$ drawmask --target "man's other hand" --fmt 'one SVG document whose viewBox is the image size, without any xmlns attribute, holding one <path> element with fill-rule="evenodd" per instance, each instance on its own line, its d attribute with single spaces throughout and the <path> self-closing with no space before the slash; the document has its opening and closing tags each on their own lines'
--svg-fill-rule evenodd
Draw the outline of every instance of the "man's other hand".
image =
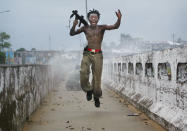
<svg viewBox="0 0 187 131">
<path fill-rule="evenodd" d="M 117 17 L 119 18 L 117 19 L 121 19 L 122 15 L 120 10 L 118 8 L 118 12 L 115 12 Z"/>
</svg>

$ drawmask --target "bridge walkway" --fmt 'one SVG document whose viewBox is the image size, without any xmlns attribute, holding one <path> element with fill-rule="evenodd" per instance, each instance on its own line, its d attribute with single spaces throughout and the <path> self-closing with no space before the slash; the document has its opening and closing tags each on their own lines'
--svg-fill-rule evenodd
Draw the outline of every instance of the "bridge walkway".
<svg viewBox="0 0 187 131">
<path fill-rule="evenodd" d="M 35 111 L 27 122 L 26 122 L 22 131 L 68 131 L 72 130 L 79 131 L 134 131 L 165 131 L 164 129 L 154 122 L 148 118 L 142 113 L 129 104 L 119 96 L 110 90 L 103 86 L 103 97 L 101 100 L 101 108 L 95 108 L 94 101 L 87 101 L 84 92 L 80 91 L 68 91 L 65 86 L 66 84 L 64 80 L 59 88 L 53 89 L 49 95 L 45 99 L 39 108 Z"/>
</svg>

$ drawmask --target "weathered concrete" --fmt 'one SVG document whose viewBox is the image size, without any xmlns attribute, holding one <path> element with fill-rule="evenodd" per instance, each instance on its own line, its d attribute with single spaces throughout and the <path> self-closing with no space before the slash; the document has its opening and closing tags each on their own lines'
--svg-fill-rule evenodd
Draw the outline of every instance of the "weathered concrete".
<svg viewBox="0 0 187 131">
<path fill-rule="evenodd" d="M 150 52 L 128 56 L 120 57 L 112 59 L 105 60 L 104 65 L 104 76 L 106 82 L 107 80 L 107 85 L 122 95 L 137 107 L 148 114 L 151 118 L 169 130 L 180 130 L 187 131 L 187 47 L 182 48 L 168 49 L 162 51 Z"/>
<path fill-rule="evenodd" d="M 54 81 L 53 80 L 53 75 L 50 66 L 44 65 L 18 65 L 16 66 L 0 66 L 0 131 L 17 131 L 21 129 L 24 123 L 40 104 L 42 100 L 51 89 L 53 86 Z"/>
</svg>

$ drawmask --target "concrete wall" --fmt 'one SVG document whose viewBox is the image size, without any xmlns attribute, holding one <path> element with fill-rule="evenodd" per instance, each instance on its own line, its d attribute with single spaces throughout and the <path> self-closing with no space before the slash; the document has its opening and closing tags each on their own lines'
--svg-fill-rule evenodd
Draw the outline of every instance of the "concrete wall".
<svg viewBox="0 0 187 131">
<path fill-rule="evenodd" d="M 16 131 L 21 129 L 24 123 L 40 104 L 42 100 L 51 89 L 52 89 L 54 81 L 53 80 L 53 74 L 51 70 L 50 66 L 44 65 L 24 65 L 20 66 L 0 66 L 0 131 Z"/>
<path fill-rule="evenodd" d="M 149 52 L 141 54 L 138 54 L 110 59 L 104 61 L 104 80 L 110 88 L 114 90 L 127 99 L 134 105 L 141 110 L 146 113 L 151 118 L 169 130 L 180 130 L 187 131 L 187 47 L 182 48 L 168 49 L 166 50 L 153 52 Z"/>
</svg>

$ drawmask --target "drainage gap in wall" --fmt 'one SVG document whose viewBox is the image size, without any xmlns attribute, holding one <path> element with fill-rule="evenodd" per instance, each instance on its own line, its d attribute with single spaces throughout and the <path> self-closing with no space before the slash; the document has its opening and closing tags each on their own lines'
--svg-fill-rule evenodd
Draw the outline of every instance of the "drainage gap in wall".
<svg viewBox="0 0 187 131">
<path fill-rule="evenodd" d="M 182 83 L 187 83 L 187 63 L 178 63 L 177 70 L 177 82 L 181 83 L 184 84 Z"/>
<path fill-rule="evenodd" d="M 122 66 L 122 72 L 126 73 L 127 72 L 127 68 L 126 63 L 123 63 Z"/>
<path fill-rule="evenodd" d="M 129 62 L 128 65 L 128 73 L 130 74 L 134 74 L 133 63 Z"/>
<path fill-rule="evenodd" d="M 158 66 L 158 79 L 165 80 L 171 80 L 171 68 L 169 63 L 168 62 L 166 63 L 159 63 Z"/>
<path fill-rule="evenodd" d="M 142 64 L 140 63 L 136 63 L 136 75 L 142 75 L 143 69 Z"/>
<path fill-rule="evenodd" d="M 121 75 L 121 63 L 118 63 L 118 82 L 120 82 L 120 77 L 121 79 L 120 73 Z"/>
<path fill-rule="evenodd" d="M 145 76 L 148 77 L 154 77 L 154 73 L 153 64 L 151 63 L 146 63 L 145 66 Z"/>
<path fill-rule="evenodd" d="M 118 63 L 118 72 L 121 72 L 121 63 Z"/>
</svg>

